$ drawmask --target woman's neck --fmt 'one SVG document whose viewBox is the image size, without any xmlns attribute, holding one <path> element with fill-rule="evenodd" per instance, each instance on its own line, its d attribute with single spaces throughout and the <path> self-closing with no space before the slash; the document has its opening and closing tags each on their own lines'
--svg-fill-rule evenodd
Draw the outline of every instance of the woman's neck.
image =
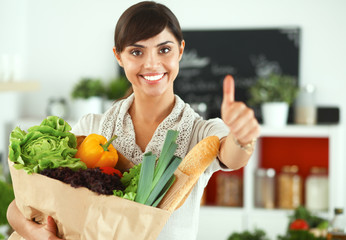
<svg viewBox="0 0 346 240">
<path fill-rule="evenodd" d="M 158 124 L 162 122 L 171 112 L 174 106 L 175 102 L 175 97 L 173 93 L 169 95 L 164 95 L 156 97 L 150 97 L 141 95 L 141 94 L 135 95 L 134 101 L 132 105 L 129 110 L 129 112 L 133 121 L 141 121 L 150 124 Z"/>
</svg>

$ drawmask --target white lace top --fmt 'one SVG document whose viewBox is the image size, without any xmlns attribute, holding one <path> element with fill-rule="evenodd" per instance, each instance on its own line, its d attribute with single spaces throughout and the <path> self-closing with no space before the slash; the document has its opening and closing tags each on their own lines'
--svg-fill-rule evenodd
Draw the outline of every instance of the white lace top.
<svg viewBox="0 0 346 240">
<path fill-rule="evenodd" d="M 102 135 L 109 139 L 115 134 L 118 136 L 113 143 L 116 148 L 128 159 L 137 164 L 141 162 L 143 155 L 142 151 L 135 141 L 136 138 L 134 128 L 131 117 L 128 111 L 134 99 L 134 93 L 126 99 L 118 102 L 105 113 L 101 126 L 101 135 Z M 161 148 L 166 136 L 167 130 L 171 129 L 180 131 L 176 141 L 179 146 L 174 154 L 182 158 L 187 154 L 188 146 L 190 141 L 193 124 L 196 120 L 201 118 L 189 105 L 184 103 L 178 96 L 175 96 L 175 105 L 171 112 L 157 128 L 151 140 L 144 151 L 149 152 L 150 151 L 157 156 L 159 156 Z"/>
<path fill-rule="evenodd" d="M 166 129 L 175 129 L 180 131 L 177 141 L 179 148 L 176 153 L 179 157 L 184 157 L 189 150 L 205 137 L 214 135 L 221 138 L 228 135 L 228 129 L 221 119 L 204 120 L 191 110 L 189 105 L 185 103 L 178 97 L 176 97 L 176 103 L 170 115 L 159 125 L 145 151 L 150 150 L 159 155 L 158 152 L 161 148 L 165 137 Z M 104 114 L 89 114 L 83 117 L 72 130 L 77 135 L 87 135 L 93 133 L 104 134 L 107 139 L 114 134 L 122 137 L 117 139 L 115 147 L 130 160 L 136 163 L 140 162 L 142 152 L 135 142 L 135 137 L 131 119 L 127 111 L 133 100 L 133 96 L 123 101 L 119 101 L 110 109 Z M 172 214 L 159 236 L 157 240 L 195 240 L 197 236 L 198 230 L 200 203 L 204 190 L 212 174 L 222 168 L 218 160 L 215 160 L 200 177 L 196 185 L 183 205 Z"/>
</svg>

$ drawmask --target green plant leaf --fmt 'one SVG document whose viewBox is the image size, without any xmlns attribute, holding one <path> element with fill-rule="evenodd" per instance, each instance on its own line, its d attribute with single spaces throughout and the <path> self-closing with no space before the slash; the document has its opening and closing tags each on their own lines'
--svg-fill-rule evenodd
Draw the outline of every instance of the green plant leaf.
<svg viewBox="0 0 346 240">
<path fill-rule="evenodd" d="M 125 77 L 121 76 L 122 77 L 115 78 L 110 81 L 106 89 L 106 95 L 107 99 L 112 100 L 116 100 L 120 98 L 124 97 L 124 96 L 131 85 L 130 83 Z"/>
<path fill-rule="evenodd" d="M 101 97 L 105 95 L 105 88 L 103 83 L 100 79 L 86 78 L 82 78 L 74 87 L 72 91 L 71 96 L 73 99 L 87 99 L 94 96 Z"/>
<path fill-rule="evenodd" d="M 292 76 L 272 74 L 267 77 L 263 78 L 259 78 L 254 85 L 249 88 L 250 99 L 248 103 L 251 105 L 257 105 L 266 102 L 286 102 L 291 105 L 295 99 L 297 95 L 299 90 L 296 78 Z"/>
</svg>

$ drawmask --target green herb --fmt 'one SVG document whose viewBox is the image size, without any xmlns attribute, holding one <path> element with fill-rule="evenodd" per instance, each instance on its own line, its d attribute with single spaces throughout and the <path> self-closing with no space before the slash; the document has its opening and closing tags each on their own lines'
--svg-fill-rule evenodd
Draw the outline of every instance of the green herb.
<svg viewBox="0 0 346 240">
<path fill-rule="evenodd" d="M 17 169 L 23 169 L 28 173 L 37 173 L 44 169 L 49 168 L 68 167 L 74 170 L 81 169 L 86 169 L 86 165 L 77 158 L 73 158 L 77 151 L 77 141 L 75 135 L 70 132 L 71 128 L 70 125 L 61 118 L 54 116 L 50 116 L 45 119 L 42 122 L 39 126 L 34 126 L 28 129 L 28 133 L 17 127 L 10 133 L 9 159 L 16 164 L 13 166 Z"/>
<path fill-rule="evenodd" d="M 228 240 L 269 240 L 269 239 L 264 231 L 259 229 L 255 229 L 255 230 L 253 233 L 249 231 L 245 231 L 240 233 L 236 232 L 232 234 L 232 235 L 228 237 Z"/>
</svg>

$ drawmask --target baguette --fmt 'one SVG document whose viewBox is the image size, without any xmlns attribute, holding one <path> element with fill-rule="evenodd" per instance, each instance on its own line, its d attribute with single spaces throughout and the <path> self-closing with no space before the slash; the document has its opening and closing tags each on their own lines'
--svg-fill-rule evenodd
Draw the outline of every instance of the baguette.
<svg viewBox="0 0 346 240">
<path fill-rule="evenodd" d="M 168 197 L 161 202 L 159 207 L 166 210 L 172 212 L 178 208 L 183 204 L 195 185 L 199 178 L 202 173 L 203 173 L 216 157 L 219 151 L 220 143 L 218 136 L 210 136 L 205 138 L 192 148 L 182 161 L 178 168 L 179 175 L 184 175 L 188 177 L 178 177 L 173 185 L 169 191 L 175 191 L 170 193 L 167 193 Z"/>
</svg>

